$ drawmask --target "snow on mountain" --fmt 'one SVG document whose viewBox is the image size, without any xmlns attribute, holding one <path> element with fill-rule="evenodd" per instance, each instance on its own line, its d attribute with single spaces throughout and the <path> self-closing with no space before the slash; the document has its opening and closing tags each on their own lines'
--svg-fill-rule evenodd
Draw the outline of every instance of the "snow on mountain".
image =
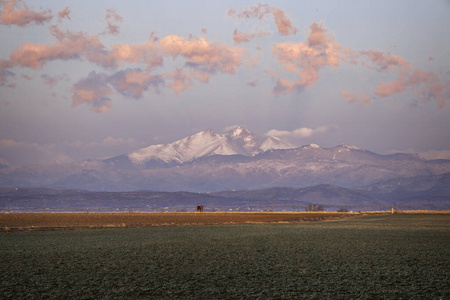
<svg viewBox="0 0 450 300">
<path fill-rule="evenodd" d="M 260 138 L 247 129 L 238 126 L 223 134 L 218 134 L 211 130 L 206 130 L 172 143 L 166 144 L 154 145 L 144 148 L 138 150 L 129 154 L 128 157 L 134 165 L 142 165 L 152 160 L 161 161 L 168 164 L 181 164 L 193 161 L 202 157 L 214 155 L 233 155 L 237 154 L 247 156 L 252 156 L 265 151 L 275 149 L 286 149 L 293 148 L 293 146 L 275 137 Z"/>
<path fill-rule="evenodd" d="M 259 146 L 259 149 L 264 152 L 264 151 L 282 149 L 291 149 L 297 147 L 276 137 L 269 136 L 263 140 Z"/>
<path fill-rule="evenodd" d="M 362 150 L 362 149 L 356 146 L 346 144 L 342 144 L 337 146 L 338 147 L 350 150 Z"/>
</svg>

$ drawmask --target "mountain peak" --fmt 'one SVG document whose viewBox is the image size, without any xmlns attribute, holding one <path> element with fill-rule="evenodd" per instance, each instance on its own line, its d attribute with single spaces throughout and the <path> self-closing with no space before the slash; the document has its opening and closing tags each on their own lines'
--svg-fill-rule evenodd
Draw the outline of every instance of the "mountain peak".
<svg viewBox="0 0 450 300">
<path fill-rule="evenodd" d="M 342 148 L 354 150 L 362 150 L 362 149 L 356 146 L 345 144 L 340 144 L 342 145 L 338 145 L 337 147 Z"/>
<path fill-rule="evenodd" d="M 206 129 L 202 131 L 197 133 L 198 134 L 193 134 L 196 135 L 215 135 L 216 133 L 211 129 Z"/>
<path fill-rule="evenodd" d="M 274 150 L 279 149 L 290 149 L 295 148 L 295 146 L 291 144 L 276 137 L 271 136 L 267 136 L 262 142 L 259 147 L 262 151 Z"/>
<path fill-rule="evenodd" d="M 208 129 L 169 144 L 161 145 L 153 145 L 133 152 L 127 155 L 133 165 L 139 165 L 144 166 L 152 162 L 162 162 L 167 165 L 182 164 L 193 161 L 202 157 L 214 155 L 237 155 L 252 156 L 265 151 L 275 149 L 285 149 L 294 148 L 293 146 L 285 142 L 275 138 L 270 138 L 263 139 L 257 136 L 247 129 L 241 126 L 232 126 L 225 134 L 219 134 L 210 129 Z"/>
<path fill-rule="evenodd" d="M 246 138 L 249 136 L 255 136 L 251 131 L 241 126 L 234 126 L 226 132 L 226 135 L 232 138 Z"/>
</svg>

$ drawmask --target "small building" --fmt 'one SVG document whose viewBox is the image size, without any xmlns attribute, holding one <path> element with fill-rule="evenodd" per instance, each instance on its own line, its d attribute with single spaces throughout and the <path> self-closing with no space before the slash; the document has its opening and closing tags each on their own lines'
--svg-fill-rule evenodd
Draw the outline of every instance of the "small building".
<svg viewBox="0 0 450 300">
<path fill-rule="evenodd" d="M 203 212 L 203 205 L 199 205 L 198 207 L 197 205 L 197 212 Z"/>
</svg>

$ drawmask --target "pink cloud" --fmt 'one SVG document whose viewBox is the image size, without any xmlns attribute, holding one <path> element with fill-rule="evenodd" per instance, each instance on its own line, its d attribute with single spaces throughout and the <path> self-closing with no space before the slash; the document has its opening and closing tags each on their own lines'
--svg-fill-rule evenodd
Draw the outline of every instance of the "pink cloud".
<svg viewBox="0 0 450 300">
<path fill-rule="evenodd" d="M 4 9 L 0 13 L 0 24 L 7 25 L 15 25 L 23 27 L 31 23 L 35 23 L 36 25 L 40 25 L 51 20 L 53 16 L 52 15 L 51 10 L 37 12 L 30 10 L 24 2 L 20 0 L 5 0 L 0 2 Z"/>
<path fill-rule="evenodd" d="M 76 83 L 72 90 L 72 98 L 74 107 L 84 103 L 92 106 L 91 110 L 102 112 L 108 111 L 111 105 L 110 95 L 114 90 L 122 95 L 136 99 L 141 98 L 144 92 L 150 89 L 154 92 L 158 92 L 158 88 L 164 85 L 163 77 L 170 81 L 167 86 L 178 93 L 193 85 L 192 78 L 207 84 L 210 77 L 218 73 L 235 74 L 236 70 L 243 62 L 243 56 L 247 54 L 247 50 L 222 44 L 210 42 L 204 38 L 195 38 L 191 37 L 187 39 L 174 35 L 170 35 L 161 40 L 151 35 L 147 42 L 138 44 L 113 44 L 108 48 L 100 41 L 99 37 L 86 34 L 60 30 L 56 25 L 49 28 L 58 41 L 50 45 L 25 43 L 10 53 L 10 60 L 0 60 L 4 76 L 11 74 L 6 69 L 16 66 L 38 70 L 42 68 L 46 63 L 55 60 L 65 60 L 84 59 L 107 69 L 115 69 L 126 64 L 144 64 L 146 72 L 136 69 L 117 72 L 110 76 L 98 73 L 91 73 L 87 79 L 83 79 Z M 154 75 L 147 73 L 163 65 L 163 60 L 165 56 L 179 57 L 183 61 L 183 66 L 174 72 L 168 72 L 163 75 Z M 44 74 L 41 78 L 43 83 L 52 87 L 62 78 L 54 78 Z M 87 80 L 93 80 L 90 84 Z"/>
<path fill-rule="evenodd" d="M 449 84 L 442 84 L 439 77 L 434 72 L 428 72 L 415 68 L 407 61 L 401 57 L 388 53 L 384 53 L 371 50 L 367 51 L 361 51 L 362 56 L 367 58 L 367 63 L 362 64 L 370 68 L 374 67 L 377 72 L 393 72 L 397 73 L 397 79 L 389 82 L 379 82 L 374 95 L 384 98 L 409 91 L 419 96 L 422 102 L 432 101 L 436 101 L 439 108 L 443 108 L 450 99 L 450 88 Z"/>
<path fill-rule="evenodd" d="M 235 70 L 242 64 L 242 56 L 248 52 L 246 50 L 239 48 L 234 48 L 224 44 L 208 42 L 206 38 L 193 38 L 185 39 L 182 37 L 174 35 L 170 35 L 160 40 L 159 44 L 161 48 L 166 54 L 171 55 L 175 58 L 179 56 L 185 59 L 187 66 L 194 68 L 200 71 L 201 76 L 207 76 L 207 74 L 214 74 L 218 72 L 222 72 L 230 74 L 235 74 Z"/>
<path fill-rule="evenodd" d="M 128 44 L 116 44 L 112 45 L 110 51 L 104 55 L 98 57 L 97 62 L 104 66 L 112 67 L 116 67 L 125 63 L 141 63 L 146 66 L 146 70 L 150 70 L 154 69 L 163 65 L 163 54 L 159 49 L 157 42 L 157 38 L 151 35 L 148 41 L 144 43 L 134 44 L 136 45 Z"/>
<path fill-rule="evenodd" d="M 111 98 L 115 92 L 129 98 L 138 99 L 142 98 L 144 93 L 148 91 L 159 93 L 159 87 L 164 85 L 164 80 L 159 76 L 146 73 L 139 69 L 128 69 L 117 72 L 109 77 L 107 74 L 101 73 L 91 72 L 88 77 L 80 80 L 72 86 L 72 99 L 73 103 L 72 107 L 76 107 L 82 104 L 86 104 L 91 106 L 91 110 L 100 113 L 106 113 L 112 106 L 112 102 Z"/>
<path fill-rule="evenodd" d="M 370 104 L 372 99 L 365 95 L 364 91 L 359 91 L 358 94 L 354 94 L 348 91 L 343 91 L 340 93 L 343 98 L 344 98 L 346 102 L 353 103 L 358 103 L 362 105 L 369 104 Z"/>
<path fill-rule="evenodd" d="M 58 18 L 58 21 L 60 21 L 65 18 L 69 20 L 71 20 L 70 13 L 71 11 L 69 7 L 65 7 L 61 12 L 60 10 L 57 14 Z"/>
<path fill-rule="evenodd" d="M 118 14 L 116 13 L 114 9 L 107 9 L 106 14 L 107 28 L 106 33 L 112 34 L 113 35 L 117 35 L 119 32 L 119 24 L 123 21 L 122 17 Z"/>
<path fill-rule="evenodd" d="M 144 92 L 150 89 L 157 93 L 159 92 L 159 86 L 165 84 L 161 77 L 142 72 L 142 70 L 138 69 L 129 69 L 127 70 L 118 72 L 108 78 L 107 81 L 109 83 L 122 95 L 136 99 L 142 98 Z"/>
<path fill-rule="evenodd" d="M 105 68 L 115 68 L 126 63 L 144 63 L 148 70 L 163 65 L 163 57 L 157 48 L 156 39 L 152 35 L 147 42 L 135 45 L 129 44 L 113 44 L 109 49 L 101 42 L 97 36 L 87 35 L 83 33 L 73 33 L 69 31 L 64 32 L 60 30 L 55 26 L 51 26 L 52 34 L 59 40 L 52 45 L 25 43 L 15 49 L 10 55 L 9 61 L 1 62 L 9 67 L 16 66 L 29 68 L 37 70 L 41 69 L 47 62 L 55 60 L 69 60 L 86 58 L 90 62 L 97 64 Z"/>
<path fill-rule="evenodd" d="M 318 79 L 319 71 L 325 67 L 332 67 L 337 69 L 341 62 L 354 63 L 354 58 L 355 54 L 352 50 L 334 42 L 334 38 L 329 34 L 322 24 L 313 23 L 310 27 L 310 33 L 306 42 L 295 43 L 289 42 L 276 44 L 273 49 L 273 54 L 283 66 L 286 72 L 297 74 L 298 78 L 294 81 L 281 77 L 277 80 L 277 85 L 273 91 L 277 94 L 287 92 L 291 93 L 297 89 L 301 89 L 305 87 L 312 87 Z"/>
<path fill-rule="evenodd" d="M 235 44 L 247 43 L 251 41 L 252 39 L 261 37 L 266 36 L 271 34 L 267 32 L 261 32 L 248 34 L 243 32 L 241 32 L 236 29 L 235 29 L 233 33 L 233 40 Z"/>
<path fill-rule="evenodd" d="M 172 72 L 166 75 L 166 76 L 172 80 L 173 81 L 169 82 L 167 86 L 174 91 L 178 96 L 180 92 L 181 92 L 189 88 L 194 85 L 192 78 L 194 74 L 193 74 L 184 68 L 177 68 Z"/>
<path fill-rule="evenodd" d="M 232 17 L 236 17 L 240 19 L 245 19 L 247 20 L 253 17 L 255 17 L 261 20 L 263 18 L 267 15 L 270 14 L 270 6 L 267 4 L 263 4 L 259 3 L 257 4 L 250 7 L 251 8 L 245 7 L 239 14 L 236 9 L 232 9 L 228 10 L 227 14 Z"/>
<path fill-rule="evenodd" d="M 30 68 L 34 70 L 38 70 L 49 61 L 56 60 L 64 60 L 79 59 L 84 55 L 90 62 L 102 61 L 98 58 L 103 56 L 102 50 L 106 47 L 99 41 L 98 37 L 87 35 L 80 33 L 75 34 L 70 32 L 66 32 L 61 37 L 62 39 L 51 45 L 27 43 L 23 44 L 10 53 L 10 64 Z"/>
<path fill-rule="evenodd" d="M 401 93 L 405 91 L 405 83 L 401 78 L 399 79 L 394 81 L 388 82 L 380 82 L 375 92 L 376 95 L 382 97 L 387 97 L 397 93 Z"/>
<path fill-rule="evenodd" d="M 274 7 L 273 6 L 272 11 L 274 18 L 278 31 L 280 34 L 285 36 L 290 35 L 295 35 L 298 31 L 298 29 L 292 25 L 290 19 L 286 17 L 285 13 L 281 9 Z"/>
<path fill-rule="evenodd" d="M 380 51 L 369 50 L 367 51 L 360 51 L 361 56 L 365 56 L 369 62 L 374 66 L 376 70 L 381 71 L 390 71 L 390 72 L 399 70 L 398 68 L 410 69 L 412 68 L 411 64 L 400 56 L 387 53 L 380 52 Z M 371 65 L 364 64 L 368 67 L 371 68 Z"/>
<path fill-rule="evenodd" d="M 75 83 L 72 89 L 72 99 L 73 103 L 72 107 L 76 107 L 82 104 L 86 104 L 91 106 L 90 110 L 94 111 L 98 113 L 103 113 L 107 112 L 112 105 L 110 97 L 112 95 L 113 91 L 107 84 L 108 77 L 105 74 L 97 73 L 94 71 L 89 74 L 87 78 L 79 80 L 77 83 Z"/>
<path fill-rule="evenodd" d="M 256 18 L 260 20 L 269 15 L 273 16 L 279 34 L 285 36 L 290 35 L 294 35 L 298 32 L 297 28 L 293 26 L 291 20 L 285 15 L 284 11 L 277 7 L 266 4 L 259 3 L 250 7 L 251 8 L 245 7 L 240 13 L 235 9 L 230 9 L 227 13 L 229 16 L 247 20 L 251 18 Z"/>
<path fill-rule="evenodd" d="M 63 80 L 67 80 L 68 78 L 67 74 L 58 75 L 54 76 L 51 76 L 47 74 L 43 74 L 42 76 L 41 74 L 41 79 L 44 85 L 46 85 L 50 87 L 51 88 L 55 87 L 57 83 Z"/>
</svg>

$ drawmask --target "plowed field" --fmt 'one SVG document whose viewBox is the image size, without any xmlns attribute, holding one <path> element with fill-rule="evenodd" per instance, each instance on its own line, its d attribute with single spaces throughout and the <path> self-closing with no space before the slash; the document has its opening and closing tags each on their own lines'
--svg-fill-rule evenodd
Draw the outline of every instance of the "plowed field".
<svg viewBox="0 0 450 300">
<path fill-rule="evenodd" d="M 343 213 L 314 212 L 292 213 L 265 212 L 251 213 L 230 213 L 205 212 L 201 213 L 20 213 L 0 214 L 0 230 L 7 231 L 38 230 L 72 229 L 93 228 L 124 227 L 174 226 L 187 225 L 241 224 L 246 223 L 285 222 L 299 222 L 316 221 L 328 219 L 337 219 L 349 216 L 349 214 Z"/>
</svg>

